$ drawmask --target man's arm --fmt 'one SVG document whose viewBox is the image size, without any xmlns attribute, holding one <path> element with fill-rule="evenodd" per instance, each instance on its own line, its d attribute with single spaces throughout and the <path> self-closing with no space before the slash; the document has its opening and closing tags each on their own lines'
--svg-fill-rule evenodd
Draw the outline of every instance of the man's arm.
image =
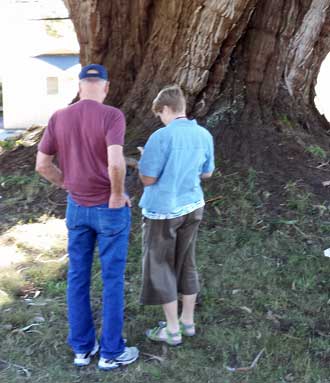
<svg viewBox="0 0 330 383">
<path fill-rule="evenodd" d="M 61 188 L 64 188 L 63 182 L 64 182 L 63 174 L 61 170 L 53 163 L 54 155 L 48 155 L 38 151 L 37 155 L 36 164 L 35 170 L 42 176 L 49 181 L 54 184 Z"/>
<path fill-rule="evenodd" d="M 109 208 L 118 208 L 122 207 L 126 205 L 131 206 L 129 198 L 125 193 L 125 185 L 126 165 L 123 153 L 123 147 L 120 145 L 110 145 L 107 150 L 108 156 L 108 172 L 111 184 L 111 193 L 109 201 Z"/>
</svg>

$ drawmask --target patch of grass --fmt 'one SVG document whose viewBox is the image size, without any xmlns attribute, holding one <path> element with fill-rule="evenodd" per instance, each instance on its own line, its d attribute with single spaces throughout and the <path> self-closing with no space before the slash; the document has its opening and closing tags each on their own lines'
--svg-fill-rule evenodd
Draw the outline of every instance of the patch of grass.
<svg viewBox="0 0 330 383">
<path fill-rule="evenodd" d="M 11 303 L 12 301 L 12 299 L 8 293 L 3 290 L 0 289 L 0 307 L 3 306 L 4 306 Z"/>
<path fill-rule="evenodd" d="M 59 285 L 56 287 L 57 282 L 64 278 L 65 278 L 65 270 L 64 272 L 66 266 L 61 264 L 55 263 L 44 264 L 35 262 L 24 273 L 27 280 L 31 281 L 42 289 L 46 286 L 51 290 L 52 285 L 53 286 L 58 289 Z"/>
<path fill-rule="evenodd" d="M 17 140 L 11 139 L 7 139 L 5 140 L 0 140 L 0 148 L 4 149 L 5 150 L 11 150 L 15 148 L 17 146 L 16 141 Z"/>
<path fill-rule="evenodd" d="M 0 380 L 4 382 L 99 382 L 170 383 L 174 382 L 269 383 L 295 382 L 304 383 L 329 383 L 330 348 L 329 343 L 330 328 L 329 317 L 330 312 L 328 279 L 330 268 L 329 260 L 321 255 L 327 241 L 330 212 L 325 203 L 315 202 L 299 183 L 290 183 L 283 188 L 283 207 L 280 215 L 275 217 L 267 212 L 265 193 L 258 185 L 258 174 L 251 168 L 244 180 L 237 175 L 217 177 L 217 188 L 213 189 L 211 184 L 206 184 L 208 199 L 217 196 L 221 198 L 209 203 L 201 226 L 197 249 L 197 260 L 202 287 L 196 311 L 197 335 L 193 338 L 185 338 L 183 346 L 176 348 L 146 341 L 144 330 L 164 318 L 160 307 L 144 307 L 139 304 L 141 280 L 141 251 L 140 212 L 133 208 L 133 223 L 126 275 L 126 310 L 125 335 L 130 345 L 135 344 L 140 348 L 141 356 L 138 362 L 126 368 L 106 373 L 97 370 L 95 361 L 86 369 L 78 369 L 72 366 L 72 354 L 65 344 L 67 331 L 65 296 L 65 265 L 56 271 L 49 267 L 38 269 L 38 264 L 33 265 L 33 273 L 23 274 L 41 290 L 41 295 L 29 301 L 18 299 L 1 307 L 0 334 L 5 354 L 0 351 L 0 358 L 25 367 L 32 375 L 28 379 L 18 367 L 0 364 Z M 101 292 L 100 267 L 96 254 L 94 264 L 92 282 L 92 301 L 97 329 L 101 327 Z M 254 369 L 246 373 L 233 373 L 226 368 L 249 367 L 261 349 L 265 351 Z M 32 322 L 41 315 L 46 320 L 34 327 L 35 333 L 18 331 Z M 54 248 L 57 257 L 61 254 L 59 249 Z M 51 250 L 45 259 L 52 259 Z"/>
<path fill-rule="evenodd" d="M 325 160 L 327 158 L 327 154 L 326 151 L 319 146 L 317 145 L 311 145 L 306 148 L 306 151 L 310 153 L 315 157 L 319 159 Z"/>
<path fill-rule="evenodd" d="M 20 291 L 25 282 L 24 279 L 21 274 L 17 273 L 16 271 L 11 268 L 3 268 L 0 273 L 1 277 L 0 282 L 0 290 L 4 293 L 9 297 L 16 297 L 20 295 Z"/>
<path fill-rule="evenodd" d="M 289 182 L 284 188 L 287 194 L 287 205 L 288 209 L 295 210 L 300 214 L 305 214 L 306 210 L 312 207 L 311 200 L 311 194 L 307 192 L 304 191 L 303 187 L 300 187 L 297 182 Z"/>
<path fill-rule="evenodd" d="M 56 278 L 45 281 L 44 288 L 43 287 L 44 292 L 47 296 L 52 297 L 64 296 L 66 293 L 67 284 L 66 283 L 65 273 L 63 272 L 61 276 L 59 278 L 58 274 Z"/>
<path fill-rule="evenodd" d="M 2 249 L 0 260 L 2 267 L 0 270 L 0 289 L 10 298 L 29 296 L 39 290 L 43 290 L 47 285 L 62 278 L 65 274 L 66 257 L 65 226 L 61 220 L 49 218 L 47 222 L 22 225 L 18 225 L 0 236 L 0 245 Z"/>
</svg>

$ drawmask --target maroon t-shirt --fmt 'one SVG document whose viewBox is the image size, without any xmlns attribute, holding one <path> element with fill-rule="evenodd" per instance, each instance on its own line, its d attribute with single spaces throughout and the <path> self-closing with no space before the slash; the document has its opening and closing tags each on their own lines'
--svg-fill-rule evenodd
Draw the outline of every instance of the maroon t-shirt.
<svg viewBox="0 0 330 383">
<path fill-rule="evenodd" d="M 110 182 L 108 174 L 107 146 L 116 144 L 123 145 L 125 132 L 125 117 L 119 109 L 105 105 L 93 100 L 82 100 L 54 113 L 49 122 L 38 148 L 40 152 L 49 155 L 56 155 L 59 166 L 64 176 L 64 185 L 77 203 L 86 206 L 92 206 L 108 202 L 110 194 Z"/>
</svg>

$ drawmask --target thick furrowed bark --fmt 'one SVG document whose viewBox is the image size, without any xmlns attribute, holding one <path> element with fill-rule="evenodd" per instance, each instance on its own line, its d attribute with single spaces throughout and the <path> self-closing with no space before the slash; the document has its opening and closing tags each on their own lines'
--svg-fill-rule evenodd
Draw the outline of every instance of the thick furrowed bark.
<svg viewBox="0 0 330 383">
<path fill-rule="evenodd" d="M 317 66 L 315 69 L 315 62 L 323 61 L 324 57 L 320 57 L 320 51 L 316 49 L 316 55 L 314 51 L 316 45 L 320 38 L 330 5 L 329 0 L 313 0 L 311 5 L 289 46 L 289 53 L 285 70 L 285 82 L 290 95 L 296 98 L 298 94 L 302 94 L 304 99 L 305 103 L 309 102 L 310 89 L 313 82 L 314 75 L 313 70 L 318 69 Z"/>
<path fill-rule="evenodd" d="M 128 123 L 128 141 L 134 145 L 144 143 L 146 136 L 159 124 L 150 111 L 151 102 L 161 87 L 166 84 L 176 82 L 182 86 L 188 97 L 189 111 L 209 126 L 225 158 L 263 166 L 268 161 L 262 161 L 265 155 L 271 163 L 281 159 L 281 142 L 287 118 L 296 132 L 309 133 L 322 136 L 326 124 L 318 114 L 313 103 L 315 83 L 321 63 L 330 49 L 330 0 L 206 0 L 157 0 L 126 1 L 122 0 L 65 0 L 70 10 L 81 46 L 81 63 L 101 62 L 109 69 L 111 80 L 111 90 L 107 102 L 122 108 L 126 114 Z M 265 150 L 274 151 L 267 154 Z"/>
</svg>

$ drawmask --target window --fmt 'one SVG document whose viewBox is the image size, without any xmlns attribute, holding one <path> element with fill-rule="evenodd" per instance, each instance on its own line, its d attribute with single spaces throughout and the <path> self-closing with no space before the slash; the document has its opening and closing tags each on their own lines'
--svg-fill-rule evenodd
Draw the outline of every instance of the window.
<svg viewBox="0 0 330 383">
<path fill-rule="evenodd" d="M 56 77 L 47 77 L 47 95 L 54 95 L 58 94 L 58 78 Z"/>
</svg>

